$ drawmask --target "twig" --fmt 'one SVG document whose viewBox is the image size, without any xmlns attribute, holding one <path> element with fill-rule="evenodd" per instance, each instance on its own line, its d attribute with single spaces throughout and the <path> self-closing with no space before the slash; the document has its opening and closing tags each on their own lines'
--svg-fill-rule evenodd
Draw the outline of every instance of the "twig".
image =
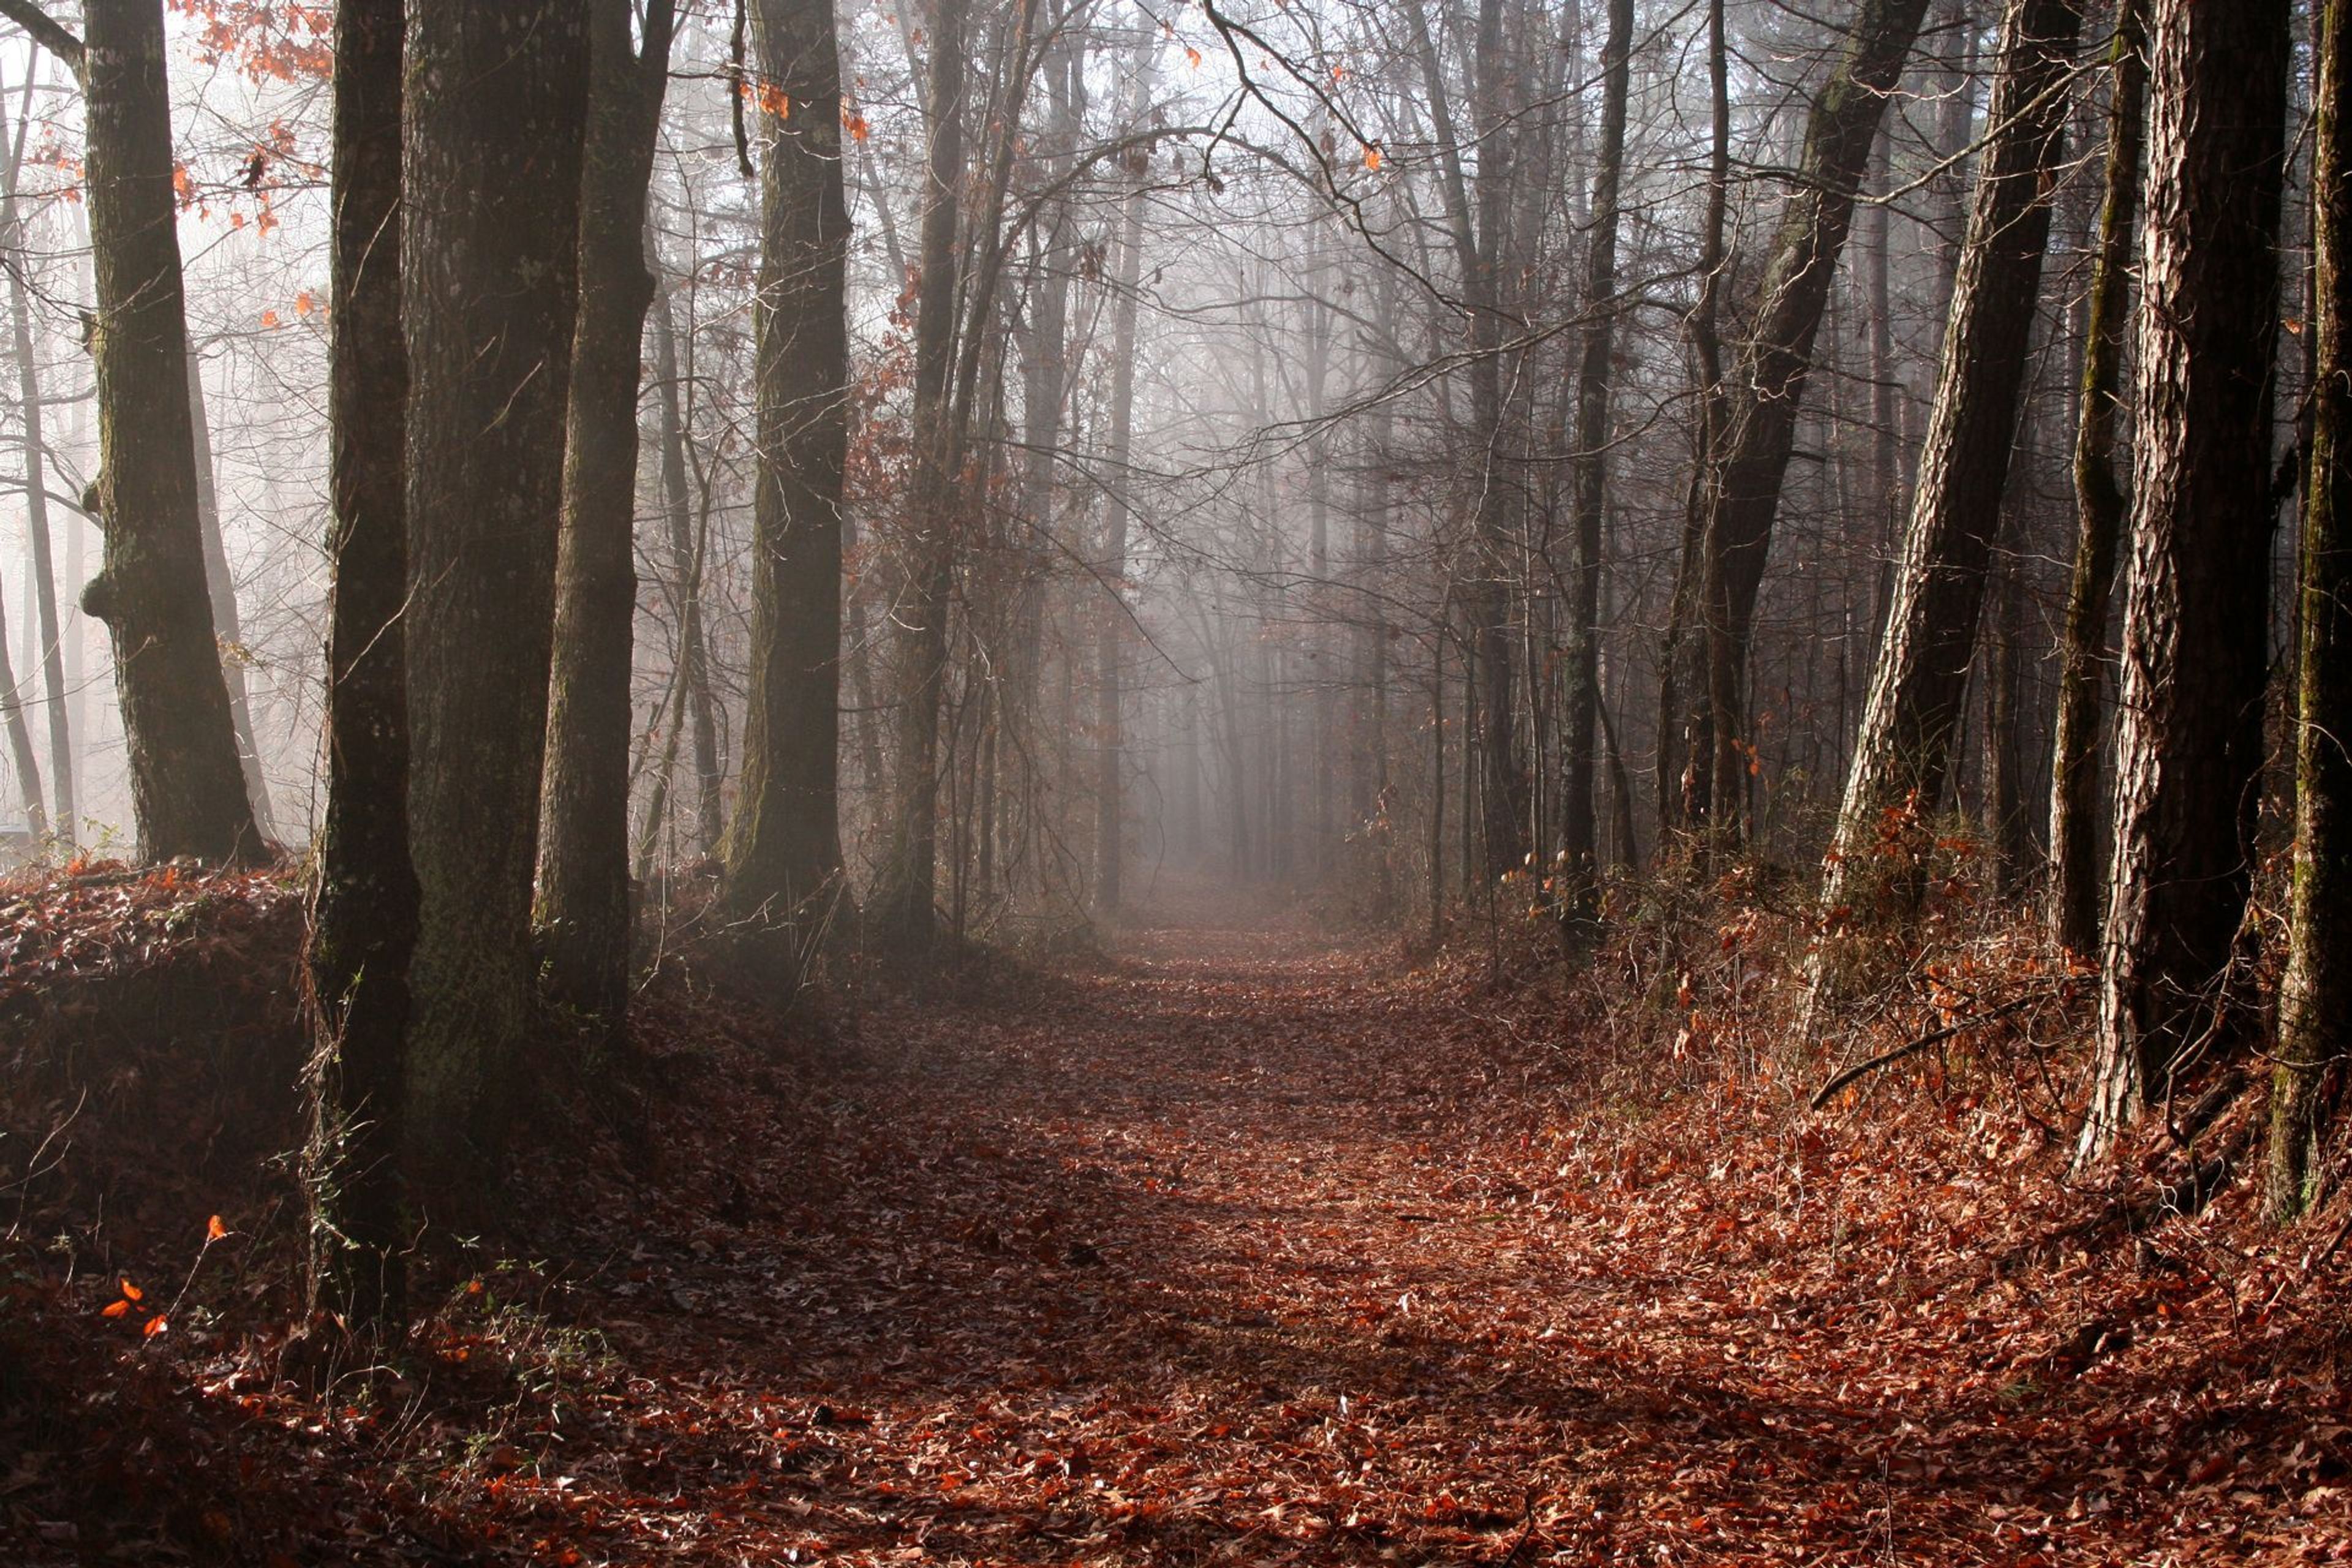
<svg viewBox="0 0 2352 1568">
<path fill-rule="evenodd" d="M 2038 994 L 2016 998 L 1987 1012 L 1937 1028 L 1898 1047 L 1838 1072 L 1810 1098 L 1809 1110 L 1818 1110 L 1842 1089 L 1866 1074 L 1903 1059 L 1972 1028 L 2000 1019 L 2044 999 Z"/>
</svg>

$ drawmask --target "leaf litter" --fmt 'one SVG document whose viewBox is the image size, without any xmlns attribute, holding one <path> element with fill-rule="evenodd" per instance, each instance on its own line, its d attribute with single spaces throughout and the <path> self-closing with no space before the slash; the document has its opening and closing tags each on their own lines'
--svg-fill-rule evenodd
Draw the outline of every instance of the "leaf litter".
<svg viewBox="0 0 2352 1568">
<path fill-rule="evenodd" d="M 2105 1247 L 2070 1243 L 2097 1197 L 2063 1184 L 2063 1150 L 1996 1097 L 1950 1089 L 1809 1120 L 1766 1072 L 1688 1072 L 1642 1104 L 1569 1060 L 1584 1044 L 1538 996 L 1495 997 L 1465 964 L 1314 937 L 1298 920 L 1233 932 L 1182 909 L 1114 959 L 921 1000 L 881 1000 L 828 1032 L 783 1026 L 672 977 L 649 991 L 635 1034 L 636 1087 L 520 1161 L 513 1232 L 427 1260 L 424 1321 L 394 1371 L 311 1393 L 276 1363 L 292 1224 L 268 1184 L 189 1183 L 153 1148 L 140 1234 L 84 1237 L 69 1275 L 22 1225 L 7 1255 L 12 1353 L 34 1369 L 1 1420 L 0 1536 L 16 1561 L 374 1562 L 1001 1563 L 2205 1563 L 2352 1561 L 2352 1461 L 2342 1258 L 2302 1272 L 2310 1237 L 2266 1238 L 2241 1193 Z M 165 1333 L 101 1310 L 205 1258 Z"/>
</svg>

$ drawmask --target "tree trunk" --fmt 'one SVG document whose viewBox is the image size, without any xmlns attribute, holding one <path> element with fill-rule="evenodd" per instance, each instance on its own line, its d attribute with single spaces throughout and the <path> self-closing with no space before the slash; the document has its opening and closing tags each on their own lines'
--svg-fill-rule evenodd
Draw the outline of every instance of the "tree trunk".
<svg viewBox="0 0 2352 1568">
<path fill-rule="evenodd" d="M 703 625 L 701 553 L 694 523 L 695 504 L 690 493 L 677 335 L 668 289 L 657 281 L 652 308 L 661 410 L 661 480 L 668 539 L 679 598 L 677 609 L 685 710 L 691 725 L 697 783 L 696 840 L 702 854 L 713 853 L 720 841 L 723 772 L 718 751 L 716 705 L 709 681 L 708 639 Z M 648 233 L 648 258 L 656 259 Z"/>
<path fill-rule="evenodd" d="M 5 716 L 7 739 L 28 832 L 37 848 L 48 837 L 47 816 L 43 797 L 39 769 L 24 711 L 24 697 L 7 652 L 5 620 L 0 620 L 0 716 Z"/>
<path fill-rule="evenodd" d="M 2167 1093 L 2175 1064 L 2229 1024 L 2227 981 L 2249 888 L 2266 668 L 2273 363 L 2279 300 L 2276 260 L 2292 6 L 2288 0 L 2156 0 L 2150 14 L 2151 91 L 2138 339 L 2132 509 L 2118 712 L 2116 808 L 2096 1069 L 2077 1159 L 2101 1158 L 2140 1106 Z"/>
<path fill-rule="evenodd" d="M 633 0 L 592 0 L 587 7 L 592 71 L 577 230 L 578 297 L 564 450 L 555 616 L 538 866 L 538 940 L 549 996 L 590 1016 L 617 1022 L 626 1002 L 630 945 L 629 774 L 634 703 L 631 681 L 636 595 L 635 540 L 639 397 L 645 320 L 655 287 L 643 253 L 646 209 L 675 15 L 671 0 L 654 0 L 645 12 L 643 53 L 632 44 Z"/>
<path fill-rule="evenodd" d="M 1707 193 L 1699 241 L 1697 299 L 1685 322 L 1696 370 L 1697 415 L 1692 468 L 1685 501 L 1684 533 L 1662 652 L 1654 784 L 1662 853 L 1668 832 L 1703 817 L 1712 795 L 1711 706 L 1705 696 L 1716 629 L 1706 521 L 1712 509 L 1727 412 L 1719 323 L 1729 184 L 1729 110 L 1725 0 L 1708 0 L 1708 50 L 1711 115 Z"/>
<path fill-rule="evenodd" d="M 2144 37 L 2147 0 L 2118 0 L 2111 53 L 2105 186 L 2082 366 L 2074 461 L 2077 533 L 2060 649 L 2050 809 L 2048 910 L 2052 936 L 2070 952 L 2089 958 L 2097 949 L 2099 887 L 2095 863 L 2099 789 L 2102 676 L 2111 588 L 2127 501 L 2116 471 L 2116 434 L 2129 319 L 2146 81 Z"/>
<path fill-rule="evenodd" d="M 2313 173 L 2315 374 L 2300 569 L 2299 702 L 2295 730 L 2296 812 L 2289 951 L 2280 992 L 2268 1154 L 2267 1210 L 2282 1224 L 2299 1215 L 2316 1200 L 2320 1141 L 2339 1092 L 2352 1011 L 2352 958 L 2345 949 L 2352 923 L 2352 866 L 2341 817 L 2352 795 L 2352 122 L 2344 96 L 2352 64 L 2352 0 L 2326 0 L 2317 28 L 2318 73 Z"/>
<path fill-rule="evenodd" d="M 36 599 L 42 692 L 47 706 L 51 784 L 57 806 L 53 827 L 66 845 L 75 843 L 79 830 L 71 708 L 79 685 L 66 669 L 49 520 L 45 424 L 28 293 L 22 267 L 7 268 L 13 344 L 22 424 L 22 474 L 26 489 L 26 525 Z M 5 190 L 0 190 L 0 229 L 21 249 L 25 234 L 18 204 L 17 179 L 24 128 L 21 122 Z"/>
<path fill-rule="evenodd" d="M 782 94 L 793 112 L 767 123 L 756 359 L 758 468 L 751 685 L 739 806 L 726 847 L 725 900 L 737 917 L 765 922 L 821 921 L 825 912 L 810 903 L 841 885 L 838 760 L 842 645 L 843 482 L 850 413 L 845 286 L 849 227 L 844 189 L 838 53 L 833 0 L 761 0 L 756 8 L 762 87 Z"/>
<path fill-rule="evenodd" d="M 252 718 L 245 670 L 248 654 L 245 647 L 233 574 L 227 559 L 215 471 L 215 460 L 200 364 L 192 343 L 185 356 L 196 484 L 197 510 L 205 562 L 207 591 L 217 646 L 223 650 L 223 670 L 242 774 L 257 830 L 265 842 L 278 837 Z"/>
<path fill-rule="evenodd" d="M 1602 53 L 1604 92 L 1599 167 L 1595 175 L 1583 306 L 1594 318 L 1584 335 L 1575 393 L 1575 419 L 1570 458 L 1575 558 L 1570 591 L 1561 842 L 1570 885 L 1568 905 L 1575 920 L 1590 921 L 1598 910 L 1597 727 L 1600 704 L 1599 609 L 1616 312 L 1616 261 L 1633 19 L 1633 0 L 1610 0 L 1608 34 Z"/>
<path fill-rule="evenodd" d="M 406 503 L 410 547 L 407 662 L 413 746 L 412 847 L 422 896 L 408 1061 L 408 1169 L 449 1178 L 485 1167 L 502 1146 L 517 1049 L 532 1016 L 536 992 L 530 920 L 551 658 L 590 58 L 585 8 L 548 0 L 485 6 L 462 0 L 412 0 L 409 23 L 402 270 L 409 378 Z"/>
<path fill-rule="evenodd" d="M 154 862 L 184 855 L 213 862 L 249 860 L 262 849 L 240 766 L 205 578 L 186 365 L 186 338 L 162 0 L 88 0 L 86 47 L 79 59 L 86 100 L 89 218 L 98 314 L 88 333 L 98 373 L 101 468 L 96 489 L 104 528 L 105 564 L 83 593 L 83 608 L 108 626 L 113 644 L 140 858 Z"/>
<path fill-rule="evenodd" d="M 1705 546 L 1718 582 L 1714 594 L 1707 688 L 1716 714 L 1702 729 L 1712 729 L 1711 810 L 1718 830 L 1737 837 L 1747 777 L 1741 730 L 1742 697 L 1754 613 L 1819 326 L 1850 226 L 1855 197 L 1890 93 L 1916 37 L 1927 0 L 1862 0 L 1829 80 L 1812 101 L 1798 182 L 1788 197 L 1759 297 L 1762 302 L 1743 354 L 1738 384 L 1704 528 Z"/>
<path fill-rule="evenodd" d="M 1124 846 L 1122 666 L 1129 613 L 1125 584 L 1131 506 L 1128 468 L 1132 432 L 1133 389 L 1148 150 L 1139 146 L 1129 157 L 1129 187 L 1124 203 L 1113 314 L 1104 547 L 1097 571 L 1101 593 L 1097 626 L 1097 761 L 1094 910 L 1098 918 L 1115 915 L 1120 907 Z M 1150 90 L 1150 56 L 1139 50 L 1129 107 L 1130 126 L 1137 130 Z"/>
<path fill-rule="evenodd" d="M 2027 370 L 2033 312 L 2019 304 L 2038 297 L 2051 217 L 2048 197 L 2059 162 L 2067 100 L 2063 89 L 2081 26 L 2081 0 L 2011 0 L 2003 28 L 1990 122 L 1997 128 L 1986 151 L 1952 303 L 1937 386 L 1894 595 L 1822 889 L 1822 934 L 1810 961 L 1812 1016 L 1834 1007 L 1874 977 L 1861 960 L 1912 918 L 1921 886 L 1909 833 L 1887 834 L 1888 824 L 1931 816 L 1941 799 L 1978 634 Z"/>
<path fill-rule="evenodd" d="M 417 888 L 410 856 L 407 807 L 409 757 L 404 608 L 407 591 L 404 483 L 406 359 L 401 331 L 400 234 L 403 0 L 343 0 L 335 16 L 330 396 L 332 501 L 326 798 L 309 949 L 313 1127 L 305 1150 L 304 1174 L 310 1206 L 311 1310 L 338 1316 L 353 1332 L 397 1328 L 404 1315 L 403 1198 L 404 1037 L 410 1012 L 409 963 L 416 931 Z"/>
<path fill-rule="evenodd" d="M 957 551 L 957 479 L 950 398 L 959 290 L 959 211 L 964 186 L 963 110 L 967 0 L 937 0 L 929 47 L 929 136 L 915 331 L 915 382 L 911 421 L 915 459 L 908 489 L 911 540 L 906 583 L 897 616 L 907 628 L 901 639 L 897 698 L 898 731 L 887 846 L 873 901 L 873 922 L 884 944 L 902 959 L 918 963 L 928 958 L 935 933 L 939 718 L 946 674 L 950 596 Z"/>
</svg>

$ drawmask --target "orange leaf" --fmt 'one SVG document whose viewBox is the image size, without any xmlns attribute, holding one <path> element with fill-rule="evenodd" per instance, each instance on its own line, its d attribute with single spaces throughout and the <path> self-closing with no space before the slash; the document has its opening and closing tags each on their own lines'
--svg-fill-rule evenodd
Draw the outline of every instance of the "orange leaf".
<svg viewBox="0 0 2352 1568">
<path fill-rule="evenodd" d="M 128 1314 L 131 1302 L 122 1300 L 117 1300 L 103 1310 L 101 1315 L 110 1319 L 121 1317 Z"/>
<path fill-rule="evenodd" d="M 142 1331 L 143 1336 L 152 1338 L 165 1331 L 169 1326 L 167 1318 L 162 1315 L 157 1315 L 147 1321 Z"/>
<path fill-rule="evenodd" d="M 307 316 L 312 313 L 315 309 L 315 297 L 310 290 L 304 290 L 298 293 L 295 302 L 295 309 L 298 315 Z"/>
<path fill-rule="evenodd" d="M 121 1280 L 121 1289 L 122 1294 L 128 1300 L 135 1302 L 143 1300 L 143 1291 L 135 1286 L 127 1278 Z"/>
<path fill-rule="evenodd" d="M 1202 63 L 1202 56 L 1197 48 L 1187 47 L 1185 52 L 1191 67 L 1194 69 L 1200 68 Z"/>
<path fill-rule="evenodd" d="M 274 310 L 267 310 L 261 314 L 260 322 L 263 327 L 274 329 L 280 325 L 279 314 Z"/>
<path fill-rule="evenodd" d="M 216 1240 L 226 1238 L 230 1233 L 221 1217 L 216 1214 L 209 1218 L 207 1228 L 207 1240 Z"/>
</svg>

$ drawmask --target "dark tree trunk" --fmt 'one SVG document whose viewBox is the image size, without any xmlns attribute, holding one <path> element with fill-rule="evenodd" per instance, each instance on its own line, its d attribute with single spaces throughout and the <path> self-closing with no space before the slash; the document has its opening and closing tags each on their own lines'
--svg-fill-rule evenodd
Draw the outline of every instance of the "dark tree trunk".
<svg viewBox="0 0 2352 1568">
<path fill-rule="evenodd" d="M 1718 830 L 1736 835 L 1747 782 L 1742 696 L 1753 617 L 1817 333 L 1887 97 L 1912 47 L 1927 0 L 1862 0 L 1831 76 L 1812 102 L 1797 184 L 1789 195 L 1762 288 L 1759 310 L 1747 345 L 1703 533 L 1715 579 L 1707 688 L 1715 715 L 1703 728 L 1712 730 L 1711 807 Z"/>
<path fill-rule="evenodd" d="M 89 220 L 98 313 L 88 332 L 97 368 L 101 469 L 96 494 L 104 529 L 105 565 L 83 593 L 84 609 L 107 626 L 113 642 L 140 858 L 152 862 L 185 855 L 213 862 L 251 859 L 261 848 L 240 765 L 205 582 L 186 364 L 186 340 L 162 0 L 91 0 L 85 5 L 86 46 L 78 58 L 86 99 Z"/>
<path fill-rule="evenodd" d="M 2347 846 L 2342 816 L 2352 795 L 2352 126 L 2344 96 L 2352 64 L 2352 0 L 2326 0 L 2317 28 L 2318 84 L 2314 138 L 2315 385 L 2300 571 L 2299 704 L 2295 729 L 2296 816 L 2289 953 L 2280 992 L 2268 1158 L 2268 1210 L 2281 1223 L 2298 1216 L 2316 1199 L 2319 1144 L 2340 1089 L 2352 1019 L 2352 846 Z"/>
<path fill-rule="evenodd" d="M 959 211 L 966 179 L 962 126 L 968 0 L 937 0 L 929 44 L 927 160 L 914 345 L 913 470 L 908 488 L 912 537 L 898 617 L 907 628 L 900 640 L 897 692 L 898 732 L 887 849 L 874 898 L 873 921 L 884 945 L 909 962 L 927 960 L 935 933 L 939 720 L 946 676 L 950 591 L 957 552 L 959 475 L 950 398 L 960 279 Z"/>
<path fill-rule="evenodd" d="M 633 0 L 592 0 L 587 7 L 591 60 L 590 103 L 579 201 L 577 319 L 573 330 L 538 874 L 538 938 L 549 996 L 593 1016 L 616 1022 L 626 1005 L 630 942 L 629 781 L 633 702 L 631 674 L 636 595 L 635 530 L 642 343 L 654 284 L 643 253 L 646 207 L 675 16 L 671 0 L 654 0 L 645 13 L 643 52 L 632 44 Z"/>
<path fill-rule="evenodd" d="M 413 748 L 410 794 L 413 854 L 422 895 L 408 1065 L 407 1169 L 452 1181 L 494 1156 L 503 1141 L 517 1049 L 532 1016 L 536 991 L 530 915 L 548 697 L 589 68 L 586 9 L 550 0 L 483 6 L 466 0 L 410 0 L 402 265 L 409 375 L 406 511 L 410 550 L 407 662 Z"/>
<path fill-rule="evenodd" d="M 2032 313 L 2017 303 L 2038 297 L 2051 216 L 2048 198 L 2060 158 L 2066 102 L 2063 89 L 2080 30 L 2081 0 L 2010 0 L 1990 119 L 1996 129 L 1985 152 L 1944 342 L 1938 384 L 1889 614 L 1822 885 L 1823 933 L 1811 959 L 1812 1008 L 1834 1007 L 1865 974 L 1855 961 L 1910 919 L 1920 886 L 1907 836 L 1885 837 L 1890 812 L 1922 819 L 1939 805 L 1979 629 L 2027 371 Z"/>
<path fill-rule="evenodd" d="M 1589 920 L 1598 909 L 1597 731 L 1600 704 L 1599 610 L 1616 313 L 1616 261 L 1633 16 L 1633 0 L 1610 0 L 1608 35 L 1602 52 L 1604 88 L 1600 159 L 1594 183 L 1583 305 L 1595 318 L 1584 335 L 1575 392 L 1575 418 L 1571 449 L 1575 561 L 1570 584 L 1561 839 L 1570 887 L 1569 906 L 1578 920 Z"/>
<path fill-rule="evenodd" d="M 754 521 L 756 562 L 750 694 L 740 795 L 726 852 L 727 902 L 741 917 L 785 922 L 840 882 L 838 759 L 842 646 L 843 479 L 849 421 L 845 288 L 848 224 L 844 191 L 839 69 L 833 0 L 761 0 L 756 8 L 761 69 L 795 111 L 772 121 L 762 186 L 762 231 L 756 368 L 760 463 Z M 820 921 L 825 911 L 810 905 L 806 919 Z"/>
<path fill-rule="evenodd" d="M 2105 189 L 2081 374 L 2074 464 L 2077 533 L 2060 648 L 2050 810 L 2048 909 L 2052 936 L 2067 949 L 2087 959 L 2097 949 L 2100 887 L 2095 860 L 2101 752 L 2101 703 L 2109 599 L 2127 501 L 2116 470 L 2116 435 L 2129 320 L 2146 81 L 2144 35 L 2147 0 L 2118 0 L 2111 53 Z"/>
<path fill-rule="evenodd" d="M 2249 889 L 2266 670 L 2273 369 L 2278 304 L 2277 255 L 2292 9 L 2289 0 L 2155 0 L 2149 26 L 2151 90 L 2139 320 L 2132 506 L 2118 714 L 2116 844 L 2111 857 L 2098 1058 L 2078 1157 L 2102 1157 L 2141 1105 L 2167 1093 L 2175 1063 L 2231 1022 L 2226 984 Z"/>
<path fill-rule="evenodd" d="M 410 1010 L 408 971 L 418 914 L 406 814 L 409 755 L 403 605 L 407 594 L 404 484 L 406 361 L 401 329 L 400 235 L 403 0 L 342 0 L 335 20 L 330 396 L 332 500 L 326 802 L 307 962 L 313 1034 L 310 1088 L 314 1121 L 303 1170 L 310 1205 L 310 1305 L 358 1331 L 397 1328 L 405 1311 L 400 1154 L 404 1110 L 404 1038 Z"/>
</svg>

